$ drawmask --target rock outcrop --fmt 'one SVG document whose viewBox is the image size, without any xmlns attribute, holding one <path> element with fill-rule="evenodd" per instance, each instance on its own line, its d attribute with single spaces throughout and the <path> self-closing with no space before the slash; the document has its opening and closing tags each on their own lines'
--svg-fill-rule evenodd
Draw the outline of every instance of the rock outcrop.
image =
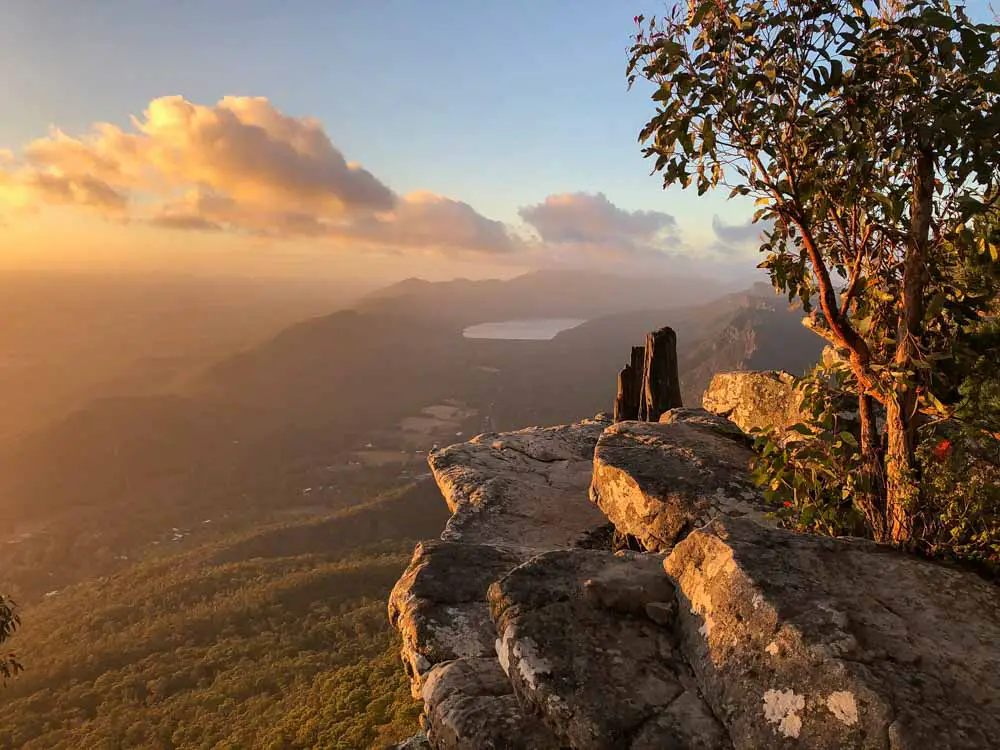
<svg viewBox="0 0 1000 750">
<path fill-rule="evenodd" d="M 595 443 L 611 420 L 601 415 L 573 425 L 547 428 L 532 428 L 510 433 L 481 435 L 469 442 L 452 446 L 431 454 L 429 461 L 432 472 L 453 515 L 441 536 L 445 540 L 496 545 L 525 555 L 550 549 L 572 546 L 595 529 L 607 523 L 600 511 L 584 503 L 566 503 L 566 497 L 575 497 L 580 488 L 589 486 Z"/>
<path fill-rule="evenodd" d="M 803 421 L 804 416 L 800 409 L 800 397 L 794 390 L 795 378 L 787 372 L 775 371 L 735 371 L 717 373 L 712 379 L 703 397 L 703 405 L 706 410 L 729 419 L 744 432 L 749 433 L 756 428 L 773 428 L 783 430 L 798 422 Z"/>
<path fill-rule="evenodd" d="M 657 423 L 619 422 L 602 417 L 563 427 L 486 435 L 431 455 L 431 468 L 454 515 L 439 540 L 422 543 L 389 599 L 390 618 L 403 637 L 402 656 L 415 693 L 423 699 L 425 737 L 413 738 L 411 748 L 644 750 L 679 748 L 714 750 L 778 748 L 896 750 L 993 748 L 1000 733 L 1000 598 L 997 588 L 967 573 L 886 550 L 868 541 L 802 535 L 776 528 L 745 472 L 750 456 L 747 435 L 727 418 L 699 409 L 674 409 Z M 774 417 L 791 413 L 768 398 L 781 376 L 740 374 L 743 390 L 755 381 L 763 385 L 751 398 Z M 720 396 L 705 404 L 735 416 L 748 428 L 766 417 Z M 620 537 L 637 541 L 646 551 L 615 551 L 604 529 L 610 520 Z"/>
<path fill-rule="evenodd" d="M 718 418 L 704 412 L 687 410 L 680 417 L 667 412 L 665 423 L 622 422 L 609 427 L 599 439 L 595 452 L 590 497 L 620 532 L 633 536 L 648 550 L 667 551 L 691 530 L 720 515 L 752 515 L 763 524 L 766 520 L 759 490 L 747 479 L 747 469 L 753 454 L 741 439 L 734 437 L 731 426 L 722 427 Z"/>
<path fill-rule="evenodd" d="M 508 550 L 485 544 L 467 544 L 438 540 L 419 543 L 407 569 L 389 596 L 389 619 L 403 637 L 402 656 L 407 675 L 411 678 L 414 697 L 421 697 L 424 676 L 433 665 L 457 659 L 471 659 L 494 656 L 495 633 L 486 602 L 486 592 L 490 584 L 522 561 L 522 557 Z"/>
<path fill-rule="evenodd" d="M 762 527 L 746 519 L 724 518 L 693 532 L 665 559 L 665 570 L 677 586 L 680 648 L 714 714 L 724 721 L 736 747 L 749 748 L 990 748 L 1000 739 L 1000 598 L 996 587 L 974 576 L 881 548 L 864 540 L 827 538 Z"/>
<path fill-rule="evenodd" d="M 424 699 L 424 722 L 433 748 L 555 750 L 561 746 L 540 720 L 524 711 L 497 659 L 495 626 L 490 616 L 487 594 L 489 586 L 519 564 L 544 551 L 586 546 L 608 522 L 603 513 L 584 500 L 591 479 L 594 446 L 610 420 L 603 415 L 572 425 L 484 435 L 433 453 L 428 463 L 453 514 L 439 540 L 421 543 L 389 598 L 389 620 L 402 636 L 402 657 L 415 696 Z"/>
</svg>

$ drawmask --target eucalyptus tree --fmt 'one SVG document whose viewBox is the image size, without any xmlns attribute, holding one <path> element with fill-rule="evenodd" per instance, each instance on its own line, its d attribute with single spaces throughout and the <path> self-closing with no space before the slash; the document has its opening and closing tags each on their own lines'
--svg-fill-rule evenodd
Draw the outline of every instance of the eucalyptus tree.
<svg viewBox="0 0 1000 750">
<path fill-rule="evenodd" d="M 861 426 L 858 459 L 863 481 L 853 500 L 877 539 L 905 545 L 913 538 L 922 495 L 916 451 L 920 426 L 951 414 L 947 363 L 957 359 L 964 335 L 991 303 L 993 288 L 970 285 L 965 270 L 977 255 L 997 258 L 1000 247 L 997 225 L 1000 116 L 1000 27 L 972 20 L 963 7 L 942 0 L 693 0 L 658 19 L 639 16 L 626 70 L 630 87 L 639 77 L 652 83 L 655 112 L 640 133 L 643 149 L 665 184 L 696 188 L 699 194 L 722 187 L 756 202 L 754 221 L 761 221 L 763 262 L 776 288 L 801 301 L 810 327 L 843 354 L 846 384 L 857 396 Z M 875 414 L 884 410 L 884 427 Z"/>
</svg>

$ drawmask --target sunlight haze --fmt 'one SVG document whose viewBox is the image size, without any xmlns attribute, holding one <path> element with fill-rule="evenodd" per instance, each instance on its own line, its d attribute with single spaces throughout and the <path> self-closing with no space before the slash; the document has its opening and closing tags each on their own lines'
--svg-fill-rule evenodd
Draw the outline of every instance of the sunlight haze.
<svg viewBox="0 0 1000 750">
<path fill-rule="evenodd" d="M 1000 129 L 1000 27 L 984 0 L 961 6 L 946 0 L 372 0 L 0 0 L 0 750 L 748 750 L 752 748 L 996 750 L 1000 716 Z"/>
<path fill-rule="evenodd" d="M 620 267 L 751 266 L 756 230 L 738 231 L 750 215 L 745 205 L 677 190 L 664 193 L 641 156 L 635 140 L 646 109 L 642 96 L 627 94 L 624 79 L 625 52 L 632 27 L 629 5 L 621 2 L 467 4 L 303 2 L 293 12 L 278 3 L 139 2 L 100 2 L 82 16 L 70 2 L 5 3 L 0 38 L 0 104 L 7 115 L 0 125 L 0 267 L 91 270 L 184 270 L 197 273 L 396 277 L 510 276 L 531 268 L 565 265 Z"/>
</svg>

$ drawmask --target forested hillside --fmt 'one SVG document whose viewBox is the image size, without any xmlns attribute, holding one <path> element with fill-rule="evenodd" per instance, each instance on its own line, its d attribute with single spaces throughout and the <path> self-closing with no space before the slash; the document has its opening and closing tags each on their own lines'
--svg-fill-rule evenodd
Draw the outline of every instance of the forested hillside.
<svg viewBox="0 0 1000 750">
<path fill-rule="evenodd" d="M 178 750 L 189 748 L 378 748 L 413 731 L 418 713 L 398 664 L 398 647 L 385 619 L 385 597 L 408 560 L 415 539 L 436 535 L 448 512 L 432 484 L 426 481 L 398 489 L 370 502 L 328 517 L 267 527 L 180 555 L 151 560 L 115 576 L 81 582 L 28 611 L 15 645 L 26 670 L 7 690 L 0 708 L 0 747 L 48 749 L 137 747 Z"/>
</svg>

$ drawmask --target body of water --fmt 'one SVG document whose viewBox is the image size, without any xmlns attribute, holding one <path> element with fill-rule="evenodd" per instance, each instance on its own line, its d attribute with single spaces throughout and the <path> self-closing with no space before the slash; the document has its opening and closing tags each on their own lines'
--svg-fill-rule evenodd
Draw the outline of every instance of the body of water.
<svg viewBox="0 0 1000 750">
<path fill-rule="evenodd" d="M 566 318 L 549 318 L 545 319 L 530 319 L 483 323 L 468 327 L 463 332 L 464 337 L 472 339 L 536 340 L 550 340 L 562 331 L 572 329 L 584 323 L 586 319 Z"/>
</svg>

